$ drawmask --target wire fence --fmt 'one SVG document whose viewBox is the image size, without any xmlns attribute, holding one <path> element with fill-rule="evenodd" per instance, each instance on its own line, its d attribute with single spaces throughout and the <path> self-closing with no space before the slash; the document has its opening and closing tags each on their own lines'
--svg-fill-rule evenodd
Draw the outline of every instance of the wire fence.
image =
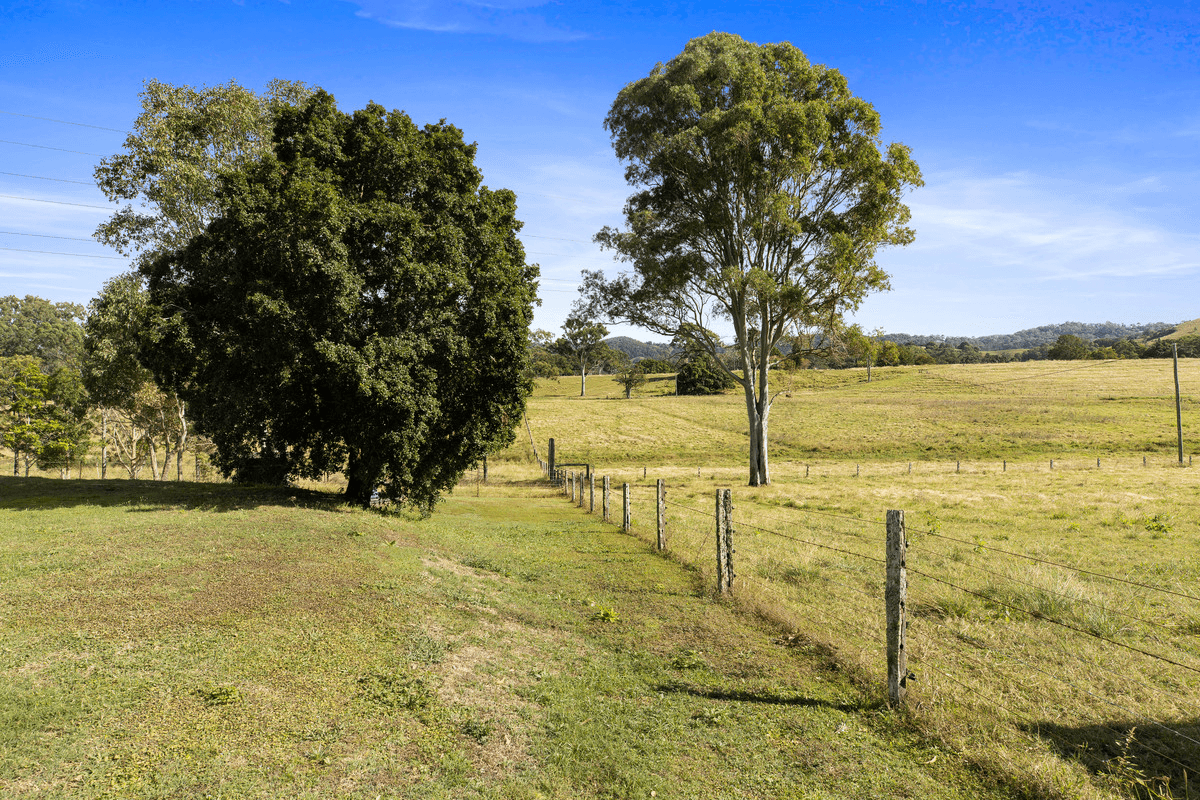
<svg viewBox="0 0 1200 800">
<path fill-rule="evenodd" d="M 1004 721 L 1003 735 L 1027 742 L 1026 750 L 1082 767 L 1137 796 L 1200 798 L 1200 594 L 1111 570 L 1105 571 L 956 535 L 932 526 L 907 528 L 906 644 L 908 655 L 906 704 L 963 737 L 995 737 L 1000 719 Z M 734 597 L 838 658 L 857 679 L 881 693 L 888 684 L 885 650 L 886 526 L 882 508 L 877 518 L 734 498 Z M 665 554 L 694 568 L 706 587 L 719 581 L 716 491 L 698 490 L 693 480 L 664 479 L 660 521 L 659 477 L 640 467 L 605 470 L 614 494 L 612 521 L 622 525 L 622 491 L 628 484 L 631 534 L 657 547 L 659 524 L 665 526 Z M 550 479 L 564 484 L 573 478 L 539 460 Z"/>
</svg>

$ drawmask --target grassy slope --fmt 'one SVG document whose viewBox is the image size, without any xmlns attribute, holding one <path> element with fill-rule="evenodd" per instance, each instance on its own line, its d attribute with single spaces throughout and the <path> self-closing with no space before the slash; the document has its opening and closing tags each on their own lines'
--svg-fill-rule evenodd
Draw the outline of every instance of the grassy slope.
<svg viewBox="0 0 1200 800">
<path fill-rule="evenodd" d="M 0 483 L 0 789 L 4 797 L 678 797 L 994 797 L 958 758 L 913 734 L 802 640 L 785 638 L 736 607 L 708 599 L 695 573 L 648 553 L 642 544 L 519 482 L 477 497 L 462 489 L 429 520 L 411 520 L 341 508 L 317 494 L 256 492 L 222 485 L 4 479 Z"/>
</svg>

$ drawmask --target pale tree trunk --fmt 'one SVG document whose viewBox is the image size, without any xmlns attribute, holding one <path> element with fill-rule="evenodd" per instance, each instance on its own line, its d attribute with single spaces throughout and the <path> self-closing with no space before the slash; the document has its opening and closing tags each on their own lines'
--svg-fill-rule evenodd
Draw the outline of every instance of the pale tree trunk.
<svg viewBox="0 0 1200 800">
<path fill-rule="evenodd" d="M 152 474 L 152 480 L 159 481 L 159 474 L 157 454 L 157 448 L 153 436 L 147 432 L 146 440 L 148 444 Z"/>
<path fill-rule="evenodd" d="M 586 367 L 581 367 L 581 397 L 585 396 L 586 392 Z"/>
<path fill-rule="evenodd" d="M 176 481 L 182 481 L 182 463 L 184 451 L 188 436 L 188 426 L 186 416 L 186 404 L 176 396 L 176 403 L 180 426 L 180 433 L 177 442 L 176 451 Z"/>
<path fill-rule="evenodd" d="M 164 403 L 160 403 L 158 409 L 160 425 L 163 435 L 163 448 L 164 450 L 162 468 L 156 479 L 164 481 L 167 480 L 171 457 L 171 434 L 166 419 Z"/>
<path fill-rule="evenodd" d="M 102 424 L 100 460 L 99 470 L 101 479 L 106 479 L 107 455 L 107 409 L 101 407 L 100 411 Z"/>
</svg>

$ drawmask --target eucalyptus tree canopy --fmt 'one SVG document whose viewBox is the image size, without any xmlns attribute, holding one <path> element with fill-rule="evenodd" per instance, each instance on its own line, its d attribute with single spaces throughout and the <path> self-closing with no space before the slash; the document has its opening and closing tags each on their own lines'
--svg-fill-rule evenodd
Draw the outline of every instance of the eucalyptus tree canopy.
<svg viewBox="0 0 1200 800">
<path fill-rule="evenodd" d="M 127 204 L 98 226 L 94 238 L 126 255 L 141 253 L 150 258 L 160 251 L 182 247 L 220 213 L 220 177 L 224 172 L 252 165 L 270 149 L 275 115 L 284 107 L 298 103 L 312 93 L 303 83 L 273 79 L 261 96 L 233 81 L 212 87 L 177 86 L 151 79 L 145 82 L 141 95 L 142 109 L 124 143 L 123 152 L 102 159 L 94 174 L 97 185 L 111 201 L 136 201 L 141 208 Z"/>
<path fill-rule="evenodd" d="M 531 384 L 524 371 L 537 268 L 524 262 L 513 192 L 482 187 L 473 145 L 464 143 L 460 130 L 444 123 L 417 128 L 407 115 L 372 104 L 350 116 L 337 110 L 332 96 L 319 91 L 300 106 L 279 112 L 272 147 L 260 160 L 226 176 L 219 199 L 222 213 L 188 244 L 153 261 L 147 269 L 152 302 L 167 314 L 148 360 L 163 385 L 174 387 L 187 402 L 198 429 L 210 436 L 217 448 L 216 463 L 226 473 L 259 479 L 317 475 L 346 467 L 348 499 L 366 505 L 377 485 L 394 499 L 425 510 L 488 452 L 510 442 Z"/>
<path fill-rule="evenodd" d="M 772 397 L 768 378 L 778 343 L 803 331 L 836 329 L 845 313 L 856 308 L 869 292 L 888 288 L 888 276 L 874 260 L 878 248 L 910 243 L 909 211 L 901 201 L 906 188 L 922 184 L 920 172 L 905 145 L 881 145 L 879 116 L 870 104 L 850 93 L 845 78 L 834 69 L 812 64 L 790 43 L 755 45 L 731 34 L 715 33 L 690 41 L 681 54 L 620 91 L 606 119 L 616 153 L 626 164 L 626 181 L 639 190 L 626 201 L 624 230 L 604 228 L 595 239 L 633 267 L 631 272 L 609 281 L 599 271 L 585 275 L 584 296 L 608 317 L 673 337 L 725 326 L 732 327 L 735 363 L 724 367 L 744 390 L 750 433 L 750 485 L 768 483 L 767 426 Z M 698 334 L 695 340 L 716 356 L 719 345 Z"/>
</svg>

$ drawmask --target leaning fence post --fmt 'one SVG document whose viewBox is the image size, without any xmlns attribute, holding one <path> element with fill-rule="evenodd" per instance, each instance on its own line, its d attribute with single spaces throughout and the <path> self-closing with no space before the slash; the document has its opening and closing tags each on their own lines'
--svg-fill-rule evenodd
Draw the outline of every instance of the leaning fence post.
<svg viewBox="0 0 1200 800">
<path fill-rule="evenodd" d="M 665 483 L 663 478 L 657 479 L 657 501 L 656 505 L 657 513 L 657 550 L 660 552 L 666 550 L 666 531 L 665 508 Z"/>
<path fill-rule="evenodd" d="M 629 483 L 623 483 L 623 517 L 622 528 L 625 533 L 631 532 L 631 496 Z"/>
<path fill-rule="evenodd" d="M 574 503 L 575 495 L 576 473 L 573 471 L 568 471 L 569 494 L 570 500 Z"/>
<path fill-rule="evenodd" d="M 725 583 L 721 594 L 732 594 L 735 573 L 733 564 L 734 560 L 732 513 L 732 493 L 731 489 L 725 489 L 723 498 L 722 509 L 724 520 L 723 530 L 724 534 L 724 542 L 725 568 L 724 572 Z"/>
<path fill-rule="evenodd" d="M 593 470 L 592 472 L 589 467 L 590 474 L 589 479 L 589 513 L 594 513 L 595 509 L 595 476 Z"/>
<path fill-rule="evenodd" d="M 888 688 L 889 700 L 893 705 L 902 705 L 905 700 L 908 673 L 906 654 L 906 598 L 907 590 L 906 567 L 906 544 L 904 514 L 903 510 L 888 510 L 886 518 L 887 539 L 886 544 L 886 586 L 885 590 Z"/>
<path fill-rule="evenodd" d="M 583 473 L 580 473 L 578 478 L 577 506 L 582 509 L 584 505 L 584 495 L 585 477 Z"/>
<path fill-rule="evenodd" d="M 602 517 L 604 522 L 610 522 L 610 476 L 603 476 L 602 487 Z"/>
</svg>

